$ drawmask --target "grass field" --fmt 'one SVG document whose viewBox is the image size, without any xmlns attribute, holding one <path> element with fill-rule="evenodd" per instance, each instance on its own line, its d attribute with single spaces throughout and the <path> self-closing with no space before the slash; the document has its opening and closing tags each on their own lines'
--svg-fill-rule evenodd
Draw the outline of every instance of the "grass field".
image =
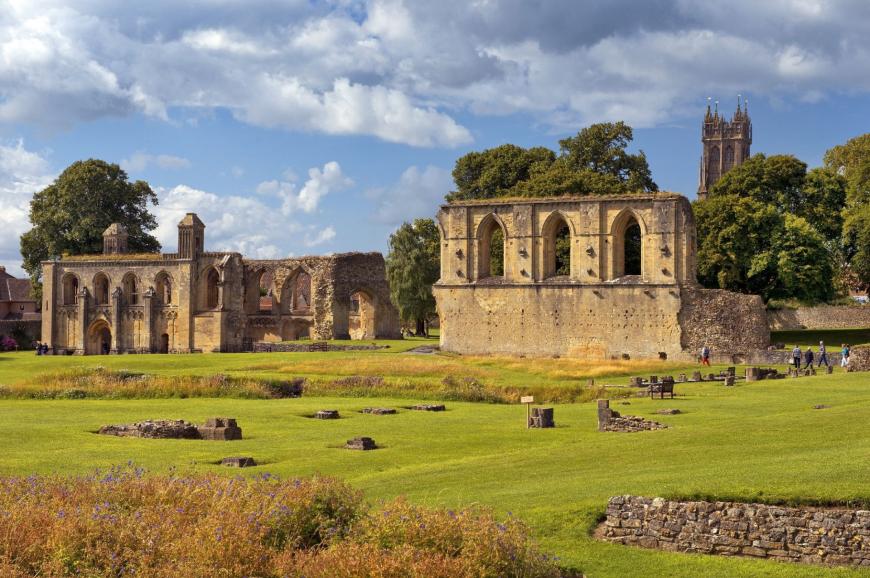
<svg viewBox="0 0 870 578">
<path fill-rule="evenodd" d="M 610 496 L 624 493 L 686 497 L 702 496 L 767 501 L 870 501 L 870 380 L 865 375 L 838 373 L 828 376 L 743 384 L 729 389 L 713 384 L 679 385 L 677 400 L 633 399 L 613 402 L 617 411 L 656 418 L 672 427 L 663 431 L 632 434 L 597 433 L 593 403 L 555 404 L 556 430 L 525 430 L 523 406 L 450 402 L 444 414 L 401 410 L 411 403 L 408 398 L 305 397 L 298 399 L 0 400 L 0 474 L 79 473 L 130 461 L 157 473 L 169 471 L 234 473 L 214 464 L 227 455 L 252 455 L 263 464 L 250 472 L 294 476 L 321 473 L 343 477 L 374 501 L 405 495 L 416 503 L 453 507 L 477 503 L 515 513 L 531 525 L 543 548 L 558 555 L 566 566 L 582 569 L 589 576 L 870 576 L 868 571 L 812 567 L 762 561 L 666 553 L 599 543 L 589 537 Z M 309 374 L 420 373 L 435 380 L 447 372 L 474 373 L 492 381 L 573 385 L 592 371 L 606 376 L 661 372 L 662 366 L 608 366 L 604 369 L 569 360 L 508 360 L 370 352 L 350 354 L 293 354 L 38 358 L 30 354 L 0 354 L 0 383 L 23 383 L 43 372 L 97 364 L 165 374 L 254 373 L 273 376 Z M 178 440 L 144 440 L 102 437 L 91 433 L 101 425 L 153 418 L 181 418 L 197 422 L 221 414 L 238 418 L 246 439 L 228 443 Z M 368 434 L 384 447 L 374 452 L 350 452 L 339 448 L 347 438 Z M 397 416 L 360 415 L 358 409 L 374 405 L 401 408 Z M 324 422 L 306 417 L 319 409 L 340 409 L 341 420 Z M 654 416 L 655 409 L 677 407 L 682 415 Z M 814 410 L 816 404 L 830 405 L 830 409 Z"/>
</svg>

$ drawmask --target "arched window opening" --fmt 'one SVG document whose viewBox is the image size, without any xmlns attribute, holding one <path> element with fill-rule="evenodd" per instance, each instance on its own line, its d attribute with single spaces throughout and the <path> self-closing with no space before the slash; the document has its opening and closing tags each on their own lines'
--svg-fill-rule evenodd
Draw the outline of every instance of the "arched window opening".
<svg viewBox="0 0 870 578">
<path fill-rule="evenodd" d="M 272 276 L 271 272 L 267 270 L 263 270 L 258 276 L 257 286 L 258 306 L 258 311 L 262 313 L 268 313 L 272 311 L 272 306 L 273 302 L 272 295 L 273 293 L 271 288 L 272 284 Z"/>
<path fill-rule="evenodd" d="M 64 305 L 72 305 L 77 304 L 78 299 L 79 283 L 78 278 L 72 274 L 68 274 L 63 278 L 62 296 Z"/>
<path fill-rule="evenodd" d="M 107 305 L 109 302 L 109 281 L 106 275 L 101 272 L 94 277 L 94 301 L 96 305 Z"/>
<path fill-rule="evenodd" d="M 544 226 L 543 234 L 544 240 L 544 278 L 560 276 L 571 276 L 571 234 L 567 223 L 564 218 L 557 214 L 550 218 Z"/>
<path fill-rule="evenodd" d="M 206 280 L 206 307 L 209 309 L 217 309 L 219 306 L 219 284 L 220 280 L 218 272 L 213 268 L 209 270 Z"/>
<path fill-rule="evenodd" d="M 503 277 L 505 273 L 505 233 L 498 221 L 493 218 L 490 218 L 482 227 L 480 240 L 479 269 L 478 278 L 494 277 Z"/>
<path fill-rule="evenodd" d="M 627 224 L 624 235 L 623 255 L 624 269 L 624 275 L 633 275 L 638 276 L 642 275 L 642 241 L 641 228 L 633 217 Z"/>
<path fill-rule="evenodd" d="M 708 171 L 707 169 L 709 183 L 712 184 L 719 180 L 720 174 L 720 150 L 718 146 L 713 146 L 711 150 L 709 159 L 708 160 Z"/>
<path fill-rule="evenodd" d="M 134 274 L 129 273 L 123 278 L 122 285 L 122 291 L 128 305 L 139 305 L 139 285 Z"/>
<path fill-rule="evenodd" d="M 286 281 L 281 297 L 284 311 L 289 313 L 306 314 L 310 311 L 311 303 L 311 276 L 305 271 L 300 269 Z"/>
<path fill-rule="evenodd" d="M 155 283 L 155 296 L 157 299 L 159 304 L 164 305 L 168 305 L 172 304 L 172 282 L 168 274 L 162 273 L 157 276 Z"/>
<path fill-rule="evenodd" d="M 363 291 L 357 291 L 351 294 L 349 306 L 349 321 L 348 326 L 350 338 L 355 340 L 370 339 L 374 339 L 376 336 L 375 319 L 376 321 L 375 309 L 375 305 L 372 297 Z"/>
<path fill-rule="evenodd" d="M 726 172 L 732 168 L 734 164 L 734 148 L 730 145 L 725 148 L 724 165 L 724 170 Z"/>
</svg>

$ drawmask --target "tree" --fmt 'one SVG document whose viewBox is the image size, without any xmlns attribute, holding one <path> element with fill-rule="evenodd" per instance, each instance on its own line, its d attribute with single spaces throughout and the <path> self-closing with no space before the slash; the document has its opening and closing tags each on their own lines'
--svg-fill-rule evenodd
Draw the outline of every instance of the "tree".
<svg viewBox="0 0 870 578">
<path fill-rule="evenodd" d="M 561 152 L 570 167 L 578 171 L 586 170 L 596 174 L 611 176 L 624 185 L 625 191 L 655 191 L 659 189 L 652 179 L 651 174 L 645 154 L 641 151 L 636 154 L 629 154 L 626 149 L 633 139 L 633 129 L 622 121 L 614 123 L 597 123 L 583 129 L 575 136 L 559 141 Z"/>
<path fill-rule="evenodd" d="M 870 201 L 870 133 L 865 133 L 827 151 L 824 157 L 825 166 L 846 179 L 847 185 L 847 201 L 850 207 L 856 207 Z"/>
<path fill-rule="evenodd" d="M 583 129 L 575 136 L 560 141 L 560 155 L 544 147 L 524 148 L 510 144 L 464 155 L 457 160 L 452 173 L 457 189 L 446 196 L 448 201 L 482 199 L 511 196 L 546 197 L 555 196 L 608 194 L 657 190 L 644 153 L 629 154 L 626 150 L 633 137 L 632 129 L 623 122 L 595 124 Z"/>
<path fill-rule="evenodd" d="M 133 252 L 153 252 L 161 250 L 159 242 L 148 232 L 157 226 L 155 217 L 148 209 L 148 203 L 158 204 L 157 196 L 145 181 L 130 182 L 126 174 L 118 165 L 95 159 L 75 162 L 65 169 L 52 184 L 35 194 L 31 202 L 29 218 L 33 227 L 21 236 L 20 245 L 25 268 L 38 291 L 41 290 L 41 262 L 60 255 L 98 253 L 102 252 L 102 233 L 111 223 L 118 222 L 125 226 L 129 234 L 128 247 Z"/>
<path fill-rule="evenodd" d="M 390 236 L 390 248 L 386 261 L 387 277 L 390 285 L 392 301 L 396 306 L 403 321 L 416 323 L 416 335 L 428 335 L 427 321 L 436 311 L 432 287 L 440 275 L 440 236 L 434 221 L 430 219 L 416 219 L 413 224 L 403 223 L 396 232 Z"/>
<path fill-rule="evenodd" d="M 834 296 L 834 288 L 832 282 L 834 275 L 834 266 L 823 236 L 803 218 L 792 215 L 786 215 L 782 232 L 775 238 L 777 285 L 773 295 L 777 297 L 794 298 L 806 303 L 812 303 L 828 301 Z"/>
</svg>

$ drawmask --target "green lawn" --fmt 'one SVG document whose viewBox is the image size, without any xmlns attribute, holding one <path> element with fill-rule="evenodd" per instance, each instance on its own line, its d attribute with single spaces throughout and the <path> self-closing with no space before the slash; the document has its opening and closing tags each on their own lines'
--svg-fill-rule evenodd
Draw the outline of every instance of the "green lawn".
<svg viewBox="0 0 870 578">
<path fill-rule="evenodd" d="M 372 405 L 399 407 L 411 404 L 408 399 L 313 398 L 265 400 L 205 399 L 133 400 L 0 400 L 0 474 L 25 474 L 37 472 L 84 472 L 132 460 L 154 472 L 179 471 L 238 473 L 213 464 L 228 455 L 251 455 L 264 464 L 250 471 L 291 477 L 319 472 L 339 476 L 365 491 L 370 500 L 405 495 L 419 503 L 452 507 L 479 502 L 520 516 L 532 526 L 543 547 L 590 576 L 870 576 L 870 571 L 821 568 L 771 562 L 658 552 L 599 543 L 588 537 L 610 496 L 624 493 L 673 496 L 701 495 L 750 500 L 870 500 L 870 380 L 866 375 L 838 373 L 828 376 L 743 384 L 730 388 L 712 384 L 678 385 L 677 400 L 630 399 L 628 405 L 612 402 L 618 411 L 652 417 L 656 408 L 678 407 L 683 415 L 654 417 L 672 427 L 666 430 L 633 434 L 597 433 L 594 404 L 555 405 L 556 430 L 525 430 L 522 406 L 448 402 L 447 413 L 403 411 L 393 416 L 362 415 L 357 410 Z M 154 356 L 83 358 L 38 358 L 29 354 L 0 354 L 0 383 L 24 379 L 47 368 L 96 363 L 155 372 L 243 371 L 253 363 L 324 364 L 362 366 L 386 358 L 391 366 L 425 358 L 436 372 L 467 360 L 443 356 L 373 354 L 302 354 Z M 123 439 L 94 435 L 99 425 L 153 418 L 181 418 L 201 423 L 208 416 L 237 417 L 246 437 L 240 442 Z M 347 438 L 368 434 L 384 447 L 374 452 L 351 452 L 339 448 Z M 344 419 L 323 422 L 305 417 L 319 409 L 339 409 Z M 540 373 L 545 364 L 530 360 L 526 379 Z M 814 404 L 829 404 L 829 409 L 813 410 Z M 503 369 L 509 378 L 520 371 Z M 468 371 L 480 361 L 471 358 Z"/>
<path fill-rule="evenodd" d="M 847 343 L 852 346 L 866 344 L 870 344 L 870 328 L 855 328 L 851 329 L 805 330 L 783 331 L 771 331 L 771 343 L 784 343 L 789 350 L 798 344 L 802 347 L 811 346 L 815 348 L 819 345 L 819 340 L 824 341 L 828 351 L 839 351 L 842 344 Z"/>
</svg>

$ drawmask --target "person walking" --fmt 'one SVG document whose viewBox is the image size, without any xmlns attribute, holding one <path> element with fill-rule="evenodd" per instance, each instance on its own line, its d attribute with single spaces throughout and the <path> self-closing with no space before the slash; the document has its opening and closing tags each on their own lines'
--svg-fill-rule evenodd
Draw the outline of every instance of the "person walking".
<svg viewBox="0 0 870 578">
<path fill-rule="evenodd" d="M 812 347 L 808 347 L 805 353 L 805 362 L 806 364 L 804 369 L 808 369 L 812 368 L 814 359 L 814 354 L 811 348 Z"/>
<path fill-rule="evenodd" d="M 802 353 L 800 348 L 797 344 L 792 351 L 793 363 L 795 368 L 799 370 L 801 366 Z"/>
<path fill-rule="evenodd" d="M 820 367 L 823 362 L 828 368 L 830 365 L 827 357 L 826 348 L 823 341 L 819 341 L 819 357 L 817 367 Z"/>
<path fill-rule="evenodd" d="M 707 345 L 703 345 L 701 352 L 701 362 L 702 366 L 710 366 L 710 349 Z"/>
<path fill-rule="evenodd" d="M 850 348 L 848 344 L 843 344 L 841 350 L 841 367 L 845 368 L 848 367 L 849 361 L 850 352 Z"/>
</svg>

